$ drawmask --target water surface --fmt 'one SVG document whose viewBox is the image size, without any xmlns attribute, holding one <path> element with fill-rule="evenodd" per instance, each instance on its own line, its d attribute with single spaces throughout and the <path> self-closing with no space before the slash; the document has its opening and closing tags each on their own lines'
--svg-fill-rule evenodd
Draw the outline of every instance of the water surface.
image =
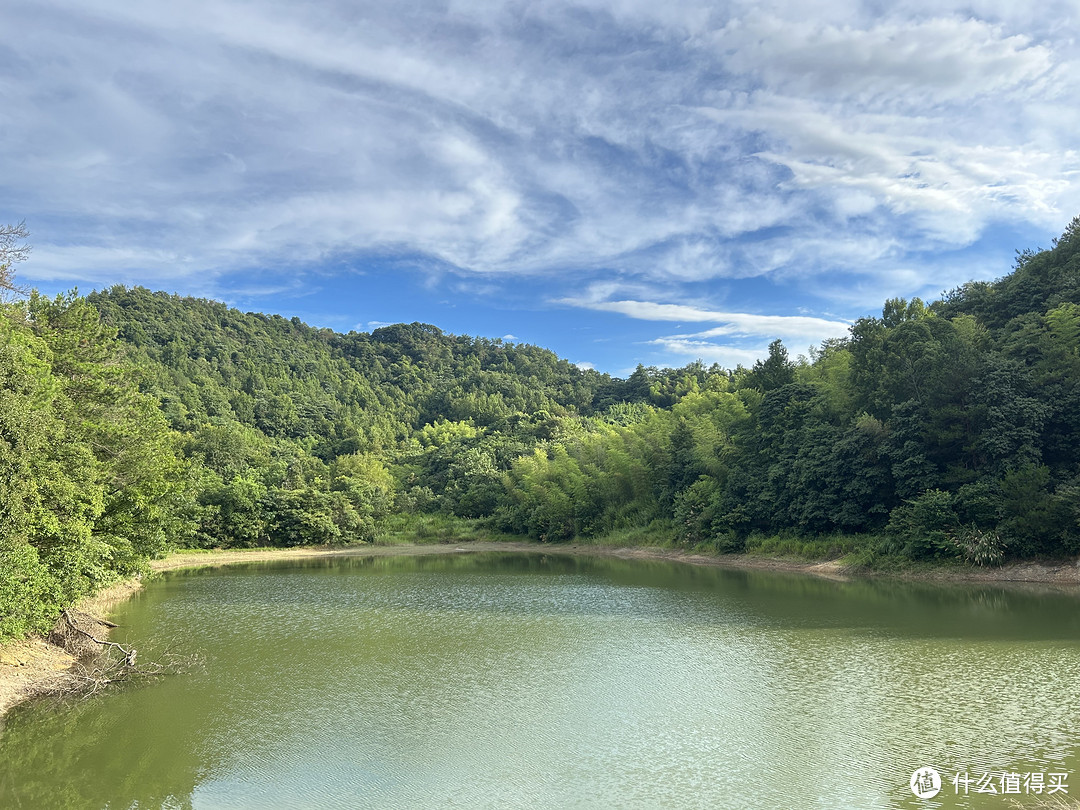
<svg viewBox="0 0 1080 810">
<path fill-rule="evenodd" d="M 956 795 L 953 774 L 1066 772 L 1071 796 L 1080 796 L 1080 602 L 1070 594 L 979 586 L 940 586 L 862 581 L 842 583 L 794 575 L 555 555 L 486 553 L 422 557 L 340 558 L 171 573 L 117 611 L 115 639 L 139 647 L 142 658 L 164 648 L 204 653 L 205 670 L 80 702 L 40 701 L 14 711 L 0 738 L 0 806 L 20 808 L 789 808 L 1010 807 L 1003 795 Z M 937 799 L 918 800 L 907 786 L 913 770 L 934 765 L 948 780 Z"/>
</svg>

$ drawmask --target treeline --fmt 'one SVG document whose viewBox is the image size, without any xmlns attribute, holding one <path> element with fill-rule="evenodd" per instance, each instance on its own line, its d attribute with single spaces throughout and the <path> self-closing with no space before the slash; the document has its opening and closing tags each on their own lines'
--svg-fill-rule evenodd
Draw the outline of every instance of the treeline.
<svg viewBox="0 0 1080 810">
<path fill-rule="evenodd" d="M 806 361 L 793 362 L 780 342 L 772 343 L 767 360 L 727 373 L 694 365 L 678 371 L 637 370 L 649 395 L 567 423 L 556 438 L 513 462 L 490 514 L 498 526 L 544 539 L 566 539 L 649 525 L 654 532 L 670 531 L 683 542 L 740 552 L 752 538 L 779 534 L 804 539 L 844 533 L 865 560 L 879 554 L 910 558 L 959 557 L 980 564 L 993 564 L 1007 557 L 1080 554 L 1080 217 L 1048 251 L 1021 253 L 1013 273 L 995 283 L 969 283 L 928 306 L 919 300 L 888 300 L 880 317 L 859 319 L 845 339 L 825 342 Z"/>
<path fill-rule="evenodd" d="M 171 543 L 189 536 L 194 502 L 192 469 L 181 453 L 182 436 L 170 429 L 156 399 L 140 391 L 137 369 L 122 360 L 124 349 L 88 302 L 70 295 L 52 300 L 34 295 L 24 302 L 0 304 L 0 638 L 43 630 L 52 624 L 61 609 L 114 580 L 141 570 L 147 559 L 162 554 Z"/>
<path fill-rule="evenodd" d="M 128 574 L 170 545 L 237 546 L 371 542 L 402 516 L 451 515 L 548 542 L 611 535 L 654 538 L 736 552 L 774 535 L 807 540 L 844 536 L 847 550 L 912 558 L 958 557 L 985 564 L 1016 556 L 1076 554 L 1080 545 L 1080 218 L 1047 251 L 1020 254 L 1014 273 L 994 283 L 970 283 L 934 302 L 888 300 L 880 317 L 859 320 L 845 339 L 829 341 L 794 361 L 779 341 L 754 367 L 726 370 L 696 362 L 680 369 L 638 368 L 626 381 L 576 367 L 538 347 L 445 334 L 432 325 L 412 324 L 343 335 L 277 316 L 243 313 L 214 302 L 118 287 L 82 298 L 32 296 L 4 304 L 0 328 L 0 465 L 0 636 L 41 628 L 66 604 L 112 578 Z"/>
<path fill-rule="evenodd" d="M 144 390 L 159 400 L 172 429 L 183 435 L 182 452 L 198 478 L 198 512 L 193 541 L 204 546 L 305 545 L 374 540 L 382 518 L 393 512 L 462 512 L 485 515 L 490 497 L 483 484 L 499 487 L 499 471 L 508 469 L 513 459 L 556 434 L 559 424 L 591 408 L 594 400 L 617 385 L 607 375 L 580 370 L 546 350 L 494 340 L 447 335 L 432 325 L 410 324 L 345 335 L 308 327 L 296 319 L 240 313 L 216 302 L 181 298 L 140 289 L 116 288 L 87 298 L 128 345 L 130 361 L 145 372 Z M 477 462 L 489 476 L 481 485 L 472 473 Z"/>
</svg>

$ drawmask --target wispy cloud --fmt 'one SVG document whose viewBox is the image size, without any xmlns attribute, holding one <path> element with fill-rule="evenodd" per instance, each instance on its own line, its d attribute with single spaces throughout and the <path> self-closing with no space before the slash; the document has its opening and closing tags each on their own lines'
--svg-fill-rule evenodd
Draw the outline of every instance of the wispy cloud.
<svg viewBox="0 0 1080 810">
<path fill-rule="evenodd" d="M 719 364 L 723 368 L 734 369 L 740 366 L 749 367 L 768 354 L 767 344 L 758 344 L 747 348 L 684 337 L 671 336 L 658 338 L 650 342 L 666 354 L 680 359 L 685 362 L 699 359 L 706 362 Z"/>
<path fill-rule="evenodd" d="M 563 298 L 554 302 L 572 306 L 577 306 L 600 311 L 615 312 L 640 320 L 678 322 L 714 322 L 722 325 L 691 337 L 748 336 L 793 336 L 814 340 L 844 335 L 851 323 L 800 315 L 767 315 L 706 310 L 687 305 L 625 300 L 621 301 L 593 301 L 586 299 Z"/>
<path fill-rule="evenodd" d="M 775 339 L 781 339 L 799 351 L 811 345 L 817 345 L 826 339 L 846 336 L 850 328 L 850 322 L 800 315 L 774 315 L 710 310 L 689 305 L 627 300 L 602 301 L 586 298 L 562 298 L 554 303 L 606 312 L 615 312 L 635 319 L 654 322 L 713 323 L 717 325 L 705 330 L 690 333 L 660 336 L 646 342 L 675 357 L 710 360 L 731 367 L 741 364 L 747 365 L 767 354 L 768 343 Z"/>
<path fill-rule="evenodd" d="M 790 297 L 842 293 L 882 282 L 901 295 L 933 286 L 940 271 L 924 262 L 926 253 L 979 249 L 1003 223 L 1036 239 L 1059 231 L 1080 207 L 1080 77 L 1076 3 L 936 2 L 913 0 L 883 6 L 836 0 L 679 0 L 662 4 L 631 0 L 378 4 L 325 0 L 304 4 L 232 0 L 122 3 L 102 0 L 11 0 L 4 21 L 15 32 L 0 52 L 2 218 L 27 221 L 34 233 L 35 260 L 21 269 L 29 280 L 170 285 L 211 293 L 231 275 L 328 273 L 327 268 L 417 268 L 433 278 L 546 279 L 564 290 L 582 280 L 647 285 L 662 292 L 647 300 L 689 301 L 702 286 L 769 277 Z M 458 287 L 462 297 L 494 297 L 498 287 Z"/>
</svg>

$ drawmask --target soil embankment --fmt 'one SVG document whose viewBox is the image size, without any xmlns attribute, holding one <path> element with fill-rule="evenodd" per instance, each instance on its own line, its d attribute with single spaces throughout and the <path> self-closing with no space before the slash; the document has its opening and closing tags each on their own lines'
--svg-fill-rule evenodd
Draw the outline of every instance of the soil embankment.
<svg viewBox="0 0 1080 810">
<path fill-rule="evenodd" d="M 62 690 L 72 677 L 71 673 L 78 663 L 77 655 L 48 639 L 30 638 L 0 644 L 0 721 L 11 707 L 32 697 Z M 80 628 L 100 638 L 108 635 L 108 626 L 100 621 L 113 607 L 129 598 L 143 586 L 139 581 L 129 581 L 114 585 L 79 603 L 71 613 L 77 616 Z"/>
</svg>

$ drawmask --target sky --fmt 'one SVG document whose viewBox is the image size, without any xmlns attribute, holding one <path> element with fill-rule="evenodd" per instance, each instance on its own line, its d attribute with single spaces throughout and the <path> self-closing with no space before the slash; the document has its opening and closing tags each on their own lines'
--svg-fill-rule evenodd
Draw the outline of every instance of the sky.
<svg viewBox="0 0 1080 810">
<path fill-rule="evenodd" d="M 794 357 L 835 336 L 894 296 L 932 299 L 970 279 L 995 279 L 1011 271 L 1017 250 L 1046 248 L 1080 210 L 1080 2 L 1003 0 L 867 2 L 848 0 L 627 0 L 500 2 L 201 0 L 3 0 L 6 35 L 0 41 L 0 223 L 26 222 L 33 250 L 16 279 L 49 294 L 124 284 L 219 300 L 243 310 L 276 313 L 340 331 L 369 331 L 386 323 L 422 321 L 452 332 L 542 345 L 580 365 L 626 377 L 639 364 L 678 367 L 698 359 L 728 367 L 752 364 L 779 337 Z"/>
</svg>

